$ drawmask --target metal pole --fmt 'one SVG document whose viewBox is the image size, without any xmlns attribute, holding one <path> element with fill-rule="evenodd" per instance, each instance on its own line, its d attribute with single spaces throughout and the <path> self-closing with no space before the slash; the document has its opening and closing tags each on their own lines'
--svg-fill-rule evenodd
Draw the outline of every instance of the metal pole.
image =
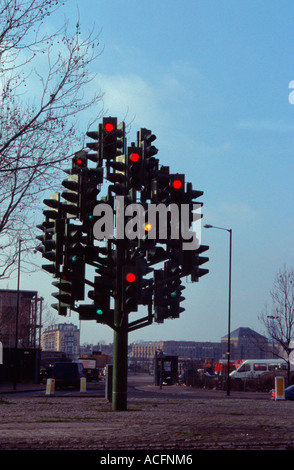
<svg viewBox="0 0 294 470">
<path fill-rule="evenodd" d="M 122 310 L 122 269 L 124 262 L 124 240 L 117 240 L 117 281 L 114 314 L 114 322 L 113 353 L 113 380 L 112 403 L 112 407 L 113 411 L 125 411 L 127 408 L 127 382 L 128 360 L 128 314 Z"/>
<path fill-rule="evenodd" d="M 231 281 L 232 261 L 232 229 L 229 229 L 230 238 L 229 259 L 229 295 L 228 316 L 228 349 L 227 353 L 228 357 L 228 365 L 227 386 L 227 396 L 231 395 L 230 394 L 230 335 L 231 325 L 230 327 L 231 319 Z"/>
<path fill-rule="evenodd" d="M 229 254 L 229 290 L 228 311 L 228 333 L 227 354 L 227 394 L 229 397 L 230 393 L 230 345 L 231 315 L 231 285 L 232 263 L 232 229 L 228 229 L 226 228 L 215 226 L 207 224 L 208 225 L 204 225 L 204 228 L 213 228 L 227 231 L 230 235 Z"/>
<path fill-rule="evenodd" d="M 18 367 L 18 360 L 17 356 L 18 346 L 18 332 L 19 312 L 19 308 L 20 288 L 20 267 L 21 247 L 21 240 L 19 240 L 19 246 L 18 267 L 18 271 L 17 290 L 17 294 L 16 315 L 16 323 L 15 328 L 16 326 L 15 333 L 15 348 L 14 369 L 14 380 L 13 389 L 16 390 L 17 378 L 18 370 L 17 365 Z"/>
</svg>

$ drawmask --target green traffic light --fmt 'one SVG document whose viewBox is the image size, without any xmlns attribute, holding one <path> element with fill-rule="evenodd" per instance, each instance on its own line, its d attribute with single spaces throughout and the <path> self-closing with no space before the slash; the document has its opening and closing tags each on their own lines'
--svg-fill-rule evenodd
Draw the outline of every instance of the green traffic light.
<svg viewBox="0 0 294 470">
<path fill-rule="evenodd" d="M 99 308 L 96 310 L 96 314 L 99 315 L 103 315 L 103 310 Z"/>
<path fill-rule="evenodd" d="M 178 291 L 175 291 L 171 293 L 171 297 L 174 298 L 178 297 L 180 294 Z"/>
</svg>

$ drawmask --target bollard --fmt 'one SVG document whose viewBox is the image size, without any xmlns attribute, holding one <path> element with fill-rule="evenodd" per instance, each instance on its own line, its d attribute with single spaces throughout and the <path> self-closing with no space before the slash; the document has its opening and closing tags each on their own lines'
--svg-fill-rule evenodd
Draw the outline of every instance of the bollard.
<svg viewBox="0 0 294 470">
<path fill-rule="evenodd" d="M 278 400 L 285 399 L 285 392 L 284 381 L 284 377 L 277 376 L 276 378 L 275 376 L 275 400 Z"/>
<path fill-rule="evenodd" d="M 46 386 L 46 395 L 50 395 L 55 393 L 55 379 L 47 379 Z"/>
<path fill-rule="evenodd" d="M 86 392 L 86 379 L 85 377 L 81 377 L 80 380 L 80 392 Z"/>
</svg>

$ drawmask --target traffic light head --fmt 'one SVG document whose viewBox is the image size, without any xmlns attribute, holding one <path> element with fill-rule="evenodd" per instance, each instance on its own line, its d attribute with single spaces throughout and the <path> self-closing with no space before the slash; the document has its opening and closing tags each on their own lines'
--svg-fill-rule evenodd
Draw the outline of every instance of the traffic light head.
<svg viewBox="0 0 294 470">
<path fill-rule="evenodd" d="M 50 264 L 42 265 L 42 269 L 43 269 L 50 273 L 55 277 L 59 275 L 60 267 L 63 263 L 64 249 L 64 235 L 65 219 L 58 219 L 51 222 L 46 221 L 41 225 L 37 227 L 44 231 L 42 235 L 37 237 L 42 243 L 36 250 L 41 252 L 43 257 L 52 262 Z"/>
<path fill-rule="evenodd" d="M 64 264 L 65 268 L 70 269 L 74 269 L 83 264 L 83 251 L 84 253 L 83 240 L 84 235 L 83 232 L 83 227 L 79 225 L 74 224 L 67 221 L 65 228 L 65 255 Z"/>
<path fill-rule="evenodd" d="M 171 173 L 169 182 L 170 192 L 170 201 L 171 203 L 180 204 L 184 203 L 185 183 L 185 175 L 183 174 L 172 174 Z"/>
<path fill-rule="evenodd" d="M 141 128 L 138 133 L 137 136 L 138 146 L 142 146 L 143 150 L 143 152 L 144 160 L 152 157 L 158 153 L 158 149 L 153 145 L 152 144 L 156 139 L 156 137 L 152 132 L 151 130 L 143 128 Z"/>
<path fill-rule="evenodd" d="M 103 312 L 93 304 L 84 304 L 78 306 L 77 310 L 79 314 L 79 319 L 82 320 L 94 320 L 98 323 L 101 323 L 106 324 L 111 327 L 113 327 L 114 323 L 114 313 L 113 309 L 110 309 L 107 314 Z"/>
<path fill-rule="evenodd" d="M 49 210 L 44 210 L 43 213 L 47 220 L 53 220 L 57 219 L 61 217 L 61 213 L 62 207 L 60 200 L 60 194 L 58 193 L 54 193 L 50 195 L 50 199 L 44 199 L 43 202 L 45 205 L 49 207 Z"/>
<path fill-rule="evenodd" d="M 114 184 L 109 186 L 109 190 L 113 192 L 118 195 L 124 195 L 126 191 L 126 173 L 125 175 L 126 169 L 125 161 L 126 155 L 120 155 L 116 157 L 114 161 L 109 162 L 109 166 L 114 169 L 111 173 L 109 168 L 107 173 L 106 178 Z"/>
<path fill-rule="evenodd" d="M 70 172 L 70 174 L 76 174 L 80 172 L 82 170 L 86 168 L 87 168 L 87 154 L 85 151 L 81 151 L 74 154 L 76 155 L 72 158 L 72 166 Z"/>
<path fill-rule="evenodd" d="M 130 189 L 134 188 L 139 190 L 143 183 L 143 168 L 142 149 L 138 147 L 132 146 L 133 147 L 128 147 L 127 152 L 127 161 L 126 172 L 127 188 Z"/>
<path fill-rule="evenodd" d="M 97 203 L 97 197 L 100 192 L 100 188 L 98 188 L 98 184 L 95 178 L 93 179 L 87 178 L 83 178 L 81 190 L 80 217 L 81 222 L 87 226 L 90 224 L 91 227 L 94 223 L 94 214 L 93 216 L 94 209 Z"/>
<path fill-rule="evenodd" d="M 151 189 L 151 203 L 159 204 L 162 203 L 168 205 L 170 201 L 170 189 L 169 180 L 170 182 L 169 172 L 170 168 L 167 166 L 162 166 L 158 172 L 156 179 L 153 179 Z"/>
<path fill-rule="evenodd" d="M 123 291 L 122 296 L 123 294 L 123 305 L 124 311 L 128 313 L 137 311 L 138 307 L 139 295 L 140 291 L 139 288 L 140 282 L 138 269 L 134 266 L 125 266 L 123 270 L 123 281 L 122 285 Z"/>
<path fill-rule="evenodd" d="M 124 153 L 125 137 L 125 127 L 124 123 L 117 124 L 117 118 L 110 117 L 106 118 L 103 118 L 101 133 L 101 155 L 102 159 L 111 160 L 115 159 L 117 155 Z"/>
<path fill-rule="evenodd" d="M 81 175 L 77 174 L 71 174 L 67 179 L 62 182 L 62 185 L 68 190 L 62 192 L 62 197 L 68 202 L 64 204 L 63 208 L 66 214 L 70 215 L 66 217 L 78 217 L 80 212 L 80 197 L 81 179 Z"/>
<path fill-rule="evenodd" d="M 89 291 L 88 295 L 94 302 L 94 307 L 93 311 L 94 315 L 94 320 L 95 318 L 97 322 L 101 321 L 102 323 L 105 317 L 109 316 L 110 308 L 110 290 L 106 286 L 103 277 L 97 277 L 96 275 L 94 282 L 94 291 Z"/>
<path fill-rule="evenodd" d="M 209 250 L 209 246 L 205 245 L 200 245 L 198 249 L 192 251 L 188 250 L 182 250 L 181 255 L 182 275 L 185 276 L 191 275 L 191 281 L 196 283 L 199 279 L 201 277 L 209 272 L 209 270 L 199 267 L 203 264 L 209 261 L 209 257 L 199 256 L 205 251 Z"/>
</svg>

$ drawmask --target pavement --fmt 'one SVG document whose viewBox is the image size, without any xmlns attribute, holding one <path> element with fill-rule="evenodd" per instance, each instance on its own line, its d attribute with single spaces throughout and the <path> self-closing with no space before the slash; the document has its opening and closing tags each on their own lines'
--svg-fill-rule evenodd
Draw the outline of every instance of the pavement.
<svg viewBox="0 0 294 470">
<path fill-rule="evenodd" d="M 8 387 L 0 386 L 0 450 L 51 450 L 89 451 L 94 452 L 95 463 L 106 463 L 101 458 L 115 458 L 119 455 L 137 456 L 136 452 L 145 452 L 144 456 L 156 453 L 182 456 L 192 455 L 196 462 L 195 452 L 205 450 L 294 450 L 294 402 L 286 400 L 271 400 L 271 394 L 245 394 L 233 392 L 228 397 L 225 392 L 214 390 L 199 390 L 175 385 L 171 386 L 155 387 L 149 377 L 130 377 L 131 388 L 137 392 L 128 394 L 128 411 L 112 411 L 111 404 L 101 394 L 74 392 L 61 396 L 57 393 L 49 396 L 45 394 L 45 385 L 17 384 L 16 391 L 11 390 L 12 386 Z M 40 391 L 34 396 L 23 393 L 26 389 Z M 115 461 L 107 463 L 119 463 Z"/>
</svg>

